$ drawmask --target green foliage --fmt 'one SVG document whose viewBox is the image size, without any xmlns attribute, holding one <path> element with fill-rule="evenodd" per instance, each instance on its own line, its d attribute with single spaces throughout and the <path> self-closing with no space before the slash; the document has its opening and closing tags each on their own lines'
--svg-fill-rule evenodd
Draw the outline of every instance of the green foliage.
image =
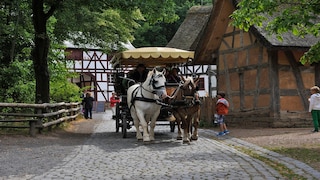
<svg viewBox="0 0 320 180">
<path fill-rule="evenodd" d="M 73 44 L 83 46 L 88 44 L 105 49 L 108 52 L 117 48 L 121 47 L 123 42 L 131 41 L 134 39 L 133 32 L 141 25 L 136 22 L 140 21 L 151 22 L 152 24 L 164 21 L 165 22 L 174 22 L 178 17 L 175 13 L 175 8 L 173 0 L 160 0 L 164 2 L 156 0 L 143 1 L 145 0 L 137 0 L 133 1 L 129 0 L 117 1 L 110 0 L 98 1 L 87 1 L 77 0 L 76 2 L 64 1 L 61 6 L 61 7 L 54 16 L 58 20 L 53 31 L 59 42 L 67 39 L 73 41 Z M 71 17 L 78 17 L 76 18 L 69 18 Z"/>
<path fill-rule="evenodd" d="M 81 101 L 80 94 L 80 88 L 76 85 L 67 80 L 72 77 L 78 77 L 78 75 L 79 74 L 70 72 L 67 67 L 69 66 L 67 61 L 62 58 L 63 52 L 57 49 L 49 54 L 49 66 L 51 78 L 50 81 L 50 92 L 51 102 L 77 102 Z M 57 48 L 60 45 L 56 45 Z"/>
<path fill-rule="evenodd" d="M 178 17 L 174 22 L 172 21 L 167 21 L 152 23 L 144 21 L 140 21 L 140 25 L 141 25 L 134 33 L 134 41 L 132 42 L 133 46 L 137 47 L 158 46 L 166 46 L 168 43 L 172 38 L 181 24 L 184 20 L 186 16 L 187 12 L 190 8 L 191 7 L 195 5 L 208 5 L 212 4 L 212 0 L 204 0 L 200 1 L 194 0 L 174 0 L 175 5 L 174 6 L 174 10 Z"/>
<path fill-rule="evenodd" d="M 158 24 L 152 25 L 148 23 L 143 23 L 143 24 L 139 30 L 135 32 L 135 39 L 133 42 L 133 46 L 138 47 L 158 46 L 165 46 L 168 42 L 164 34 L 159 33 L 159 32 L 164 31 L 164 27 L 162 27 Z"/>
<path fill-rule="evenodd" d="M 81 101 L 81 97 L 80 88 L 76 85 L 66 80 L 64 81 L 59 81 L 51 82 L 50 86 L 50 90 L 51 102 L 79 102 Z"/>
<path fill-rule="evenodd" d="M 9 102 L 7 103 L 16 102 L 33 103 L 34 101 L 34 94 L 35 83 L 33 77 L 34 77 L 32 71 L 32 62 L 30 59 L 29 61 L 19 62 L 20 61 L 15 61 L 11 63 L 8 67 L 2 67 L 0 70 L 0 80 L 2 88 L 0 90 L 0 94 L 2 94 L 2 96 L 0 96 L 0 102 Z"/>
<path fill-rule="evenodd" d="M 6 102 L 11 103 L 15 102 L 30 103 L 34 103 L 35 97 L 35 82 L 34 78 L 32 61 L 31 60 L 22 62 L 18 61 L 15 61 L 8 66 L 0 69 L 0 82 L 2 82 L 2 87 L 0 90 L 1 95 L 0 98 L 0 102 Z M 50 89 L 51 100 L 54 102 L 77 102 L 81 101 L 79 91 L 80 93 L 80 88 L 74 84 L 68 81 L 68 78 L 76 75 L 69 72 L 65 63 L 59 62 L 51 62 L 49 68 L 50 66 L 51 80 L 51 91 Z"/>
<path fill-rule="evenodd" d="M 15 60 L 17 56 L 25 58 L 23 59 L 29 59 L 24 56 L 24 50 L 31 47 L 32 42 L 30 39 L 32 36 L 33 31 L 31 21 L 30 15 L 31 10 L 29 6 L 30 2 L 22 0 L 5 0 L 0 2 L 0 35 L 0 65 L 7 65 Z"/>
<path fill-rule="evenodd" d="M 272 0 L 267 0 L 263 1 L 259 0 L 241 0 L 237 6 L 239 8 L 230 16 L 233 20 L 232 24 L 237 27 L 246 31 L 253 25 L 263 27 L 271 34 L 277 35 L 278 39 L 282 41 L 282 34 L 288 32 L 289 32 L 296 36 L 302 37 L 302 38 L 309 34 L 318 37 L 320 30 L 320 21 L 319 17 L 320 11 L 320 0 L 280 0 L 276 1 Z M 319 62 L 320 52 L 315 50 L 319 46 L 318 44 L 312 47 L 309 52 L 305 54 L 301 61 L 303 63 L 310 63 Z M 265 17 L 273 17 L 270 20 Z"/>
<path fill-rule="evenodd" d="M 32 6 L 32 1 L 18 0 L 4 0 L 0 2 L 0 71 L 0 82 L 2 86 L 1 94 L 3 94 L 0 100 L 3 102 L 34 102 L 35 89 L 44 91 L 48 88 L 34 88 L 42 85 L 35 81 L 35 77 L 40 77 L 34 75 L 34 68 L 30 60 L 31 52 L 35 45 L 34 40 L 35 27 L 47 26 L 46 32 L 51 41 L 50 49 L 44 49 L 40 52 L 35 52 L 35 54 L 44 55 L 36 60 L 39 64 L 49 64 L 50 78 L 40 80 L 45 84 L 50 81 L 51 100 L 55 102 L 62 101 L 77 101 L 79 93 L 79 89 L 66 80 L 74 75 L 67 71 L 68 64 L 63 58 L 60 44 L 65 40 L 72 40 L 75 45 L 90 45 L 102 48 L 108 51 L 116 49 L 119 50 L 121 43 L 133 40 L 133 33 L 140 25 L 137 21 L 144 21 L 153 24 L 161 22 L 175 22 L 178 18 L 174 0 L 134 0 L 136 1 L 128 0 L 116 1 L 112 0 L 90 1 L 79 0 L 67 1 L 58 0 L 54 1 L 50 0 L 43 0 L 44 4 L 39 6 Z M 36 21 L 40 19 L 35 18 L 35 12 L 43 13 L 47 18 L 42 21 Z M 48 97 L 48 92 L 36 92 L 42 97 Z M 49 52 L 48 58 L 45 52 Z M 35 72 L 45 72 L 40 70 Z"/>
<path fill-rule="evenodd" d="M 80 88 L 76 85 L 67 80 L 73 77 L 78 77 L 78 74 L 69 71 L 67 67 L 72 67 L 66 59 L 65 60 L 64 47 L 58 44 L 57 45 L 55 41 L 51 42 L 51 50 L 49 51 L 48 62 L 50 74 L 50 101 L 53 102 L 79 102 L 80 100 Z"/>
<path fill-rule="evenodd" d="M 307 64 L 318 63 L 320 60 L 320 55 L 319 51 L 320 47 L 320 42 L 318 42 L 318 43 L 314 45 L 310 48 L 308 52 L 307 52 L 302 56 L 300 60 L 302 64 L 304 64 L 309 63 Z"/>
</svg>

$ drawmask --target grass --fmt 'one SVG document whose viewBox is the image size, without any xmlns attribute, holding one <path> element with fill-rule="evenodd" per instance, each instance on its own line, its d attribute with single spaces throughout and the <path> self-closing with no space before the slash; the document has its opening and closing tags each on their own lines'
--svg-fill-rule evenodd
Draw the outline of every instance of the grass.
<svg viewBox="0 0 320 180">
<path fill-rule="evenodd" d="M 297 160 L 303 162 L 318 171 L 320 171 L 320 143 L 319 134 L 310 132 L 309 128 L 301 128 L 303 129 L 296 128 L 292 129 L 278 130 L 270 128 L 271 129 L 265 128 L 267 129 L 259 129 L 254 131 L 249 134 L 244 133 L 248 129 L 236 129 L 231 132 L 239 132 L 232 135 L 235 137 L 243 140 L 257 145 L 269 150 L 283 155 Z"/>
<path fill-rule="evenodd" d="M 242 147 L 234 147 L 238 150 L 248 155 L 265 163 L 281 174 L 284 178 L 289 179 L 293 179 L 306 180 L 308 179 L 295 173 L 290 169 L 283 164 L 282 164 L 277 161 L 272 160 L 258 154 L 249 149 Z"/>
<path fill-rule="evenodd" d="M 295 147 L 291 148 L 279 147 L 265 147 L 270 150 L 294 159 L 298 160 L 307 164 L 317 170 L 320 171 L 320 143 L 318 146 L 304 147 Z"/>
<path fill-rule="evenodd" d="M 299 130 L 289 131 L 283 134 L 277 134 L 278 131 L 274 131 L 271 133 L 265 129 L 266 133 L 263 133 L 261 129 L 261 131 L 254 132 L 248 135 L 244 136 L 242 132 L 238 131 L 238 133 L 234 136 L 239 138 L 254 144 L 258 141 L 257 145 L 269 150 L 280 154 L 284 156 L 292 158 L 302 162 L 308 165 L 314 169 L 320 172 L 320 149 L 319 136 L 315 136 L 315 134 L 310 134 L 309 131 Z M 240 151 L 254 158 L 258 159 L 267 164 L 271 167 L 277 171 L 286 179 L 307 179 L 297 174 L 280 162 L 255 153 L 256 152 L 245 147 L 235 147 Z M 299 137 L 297 136 L 301 137 L 295 140 L 294 138 Z M 259 139 L 260 135 L 263 138 Z M 261 143 L 260 141 L 267 141 Z M 288 143 L 285 141 L 288 140 Z M 280 142 L 277 141 L 280 140 Z"/>
</svg>

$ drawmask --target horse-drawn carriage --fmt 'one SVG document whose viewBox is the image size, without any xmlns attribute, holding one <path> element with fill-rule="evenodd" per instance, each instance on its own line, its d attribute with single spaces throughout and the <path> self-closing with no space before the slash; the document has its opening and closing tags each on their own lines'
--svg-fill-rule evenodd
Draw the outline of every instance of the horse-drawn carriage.
<svg viewBox="0 0 320 180">
<path fill-rule="evenodd" d="M 170 48 L 152 47 L 154 48 L 142 48 L 125 51 L 115 55 L 112 61 L 113 66 L 116 70 L 115 79 L 115 90 L 122 100 L 116 104 L 116 113 L 115 117 L 116 125 L 116 133 L 121 129 L 123 138 L 127 137 L 127 130 L 134 126 L 137 132 L 136 136 L 138 140 L 142 140 L 146 142 L 154 140 L 154 129 L 156 122 L 165 121 L 170 127 L 172 133 L 175 127 L 175 123 L 177 123 L 178 129 L 178 135 L 177 139 L 182 139 L 187 142 L 192 138 L 189 131 L 192 126 L 191 121 L 197 115 L 194 125 L 197 128 L 199 119 L 200 108 L 200 104 L 197 100 L 196 85 L 197 81 L 190 77 L 185 78 L 181 76 L 182 80 L 177 83 L 170 83 L 166 82 L 166 73 L 168 69 L 177 66 L 185 65 L 192 60 L 194 56 L 193 52 Z M 130 78 L 129 74 L 138 64 L 144 64 L 149 70 L 145 80 L 139 83 Z M 197 130 L 196 128 L 193 135 L 193 139 L 197 139 Z M 184 128 L 184 137 L 182 138 L 181 126 Z M 142 135 L 139 126 L 143 127 L 143 137 Z"/>
</svg>

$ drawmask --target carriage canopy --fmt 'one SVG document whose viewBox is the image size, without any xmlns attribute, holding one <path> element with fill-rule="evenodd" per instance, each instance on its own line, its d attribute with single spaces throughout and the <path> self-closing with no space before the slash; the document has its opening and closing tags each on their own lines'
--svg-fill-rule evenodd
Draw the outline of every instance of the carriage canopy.
<svg viewBox="0 0 320 180">
<path fill-rule="evenodd" d="M 147 66 L 152 66 L 171 65 L 185 63 L 192 61 L 194 57 L 194 52 L 192 51 L 188 51 L 180 49 L 165 47 L 142 47 L 144 48 L 140 48 L 129 50 L 124 51 L 120 53 L 117 53 L 113 58 L 111 62 L 115 68 L 118 65 L 131 65 L 144 64 Z"/>
</svg>

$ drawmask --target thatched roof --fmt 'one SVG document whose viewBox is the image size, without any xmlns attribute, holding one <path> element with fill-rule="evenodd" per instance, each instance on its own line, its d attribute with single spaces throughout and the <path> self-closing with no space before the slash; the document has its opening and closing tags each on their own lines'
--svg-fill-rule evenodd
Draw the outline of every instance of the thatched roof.
<svg viewBox="0 0 320 180">
<path fill-rule="evenodd" d="M 312 35 L 306 35 L 304 38 L 298 37 L 294 35 L 290 32 L 285 32 L 287 33 L 282 34 L 282 41 L 277 38 L 275 34 L 271 35 L 266 31 L 264 27 L 259 27 L 255 26 L 250 29 L 250 31 L 258 36 L 262 41 L 264 45 L 270 48 L 279 48 L 277 47 L 285 48 L 294 48 L 292 47 L 299 48 L 309 48 L 313 45 L 320 41 L 320 38 Z"/>
<path fill-rule="evenodd" d="M 283 34 L 282 35 L 283 40 L 282 41 L 277 38 L 276 35 L 271 35 L 265 30 L 265 26 L 266 28 L 268 22 L 272 21 L 276 16 L 277 15 L 272 16 L 265 14 L 264 15 L 267 19 L 267 20 L 263 22 L 263 27 L 254 26 L 249 30 L 256 35 L 264 42 L 266 46 L 274 48 L 281 47 L 292 48 L 290 47 L 305 48 L 309 48 L 313 45 L 317 43 L 320 39 L 312 35 L 306 35 L 305 38 L 301 38 L 296 36 L 291 33 L 293 32 L 287 32 Z M 237 4 L 242 0 L 237 0 L 235 1 L 234 2 L 234 7 L 236 7 L 236 3 Z M 316 21 L 320 22 L 320 19 Z"/>
<path fill-rule="evenodd" d="M 192 50 L 192 51 L 196 50 L 199 40 L 203 34 L 204 29 L 206 26 L 212 10 L 212 6 L 194 6 L 189 9 L 189 10 L 185 19 L 171 40 L 167 45 L 167 47 L 177 48 L 187 50 Z"/>
<path fill-rule="evenodd" d="M 213 59 L 213 55 L 217 52 L 222 41 L 224 33 L 224 29 L 228 26 L 229 21 L 227 20 L 236 7 L 236 1 L 224 0 L 214 0 L 212 6 L 193 6 L 188 12 L 186 18 L 181 25 L 172 39 L 166 46 L 169 47 L 195 51 L 195 64 L 216 64 L 215 59 Z M 320 39 L 313 36 L 309 35 L 304 38 L 300 38 L 290 33 L 284 33 L 282 42 L 274 35 L 268 35 L 267 31 L 263 28 L 254 26 L 250 30 L 262 43 L 262 44 L 268 48 L 276 49 L 279 48 L 283 49 L 298 48 L 307 49 L 318 42 Z M 271 20 L 272 16 L 267 19 Z"/>
</svg>

